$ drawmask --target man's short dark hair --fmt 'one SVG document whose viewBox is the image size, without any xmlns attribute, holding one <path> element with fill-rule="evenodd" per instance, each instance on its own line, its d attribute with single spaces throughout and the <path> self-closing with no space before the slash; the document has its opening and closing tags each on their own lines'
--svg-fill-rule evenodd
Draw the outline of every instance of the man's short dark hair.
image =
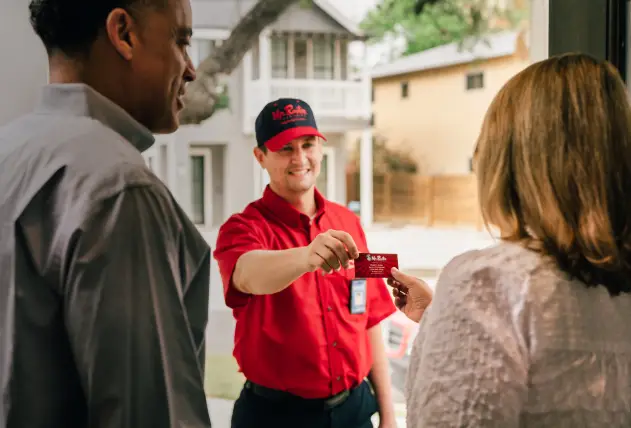
<svg viewBox="0 0 631 428">
<path fill-rule="evenodd" d="M 87 53 L 92 44 L 98 37 L 99 33 L 104 27 L 108 15 L 114 8 L 123 8 L 131 13 L 144 7 L 164 7 L 170 0 L 32 0 L 29 6 L 30 14 L 30 21 L 33 28 L 42 41 L 48 53 L 61 52 L 71 57 Z"/>
</svg>

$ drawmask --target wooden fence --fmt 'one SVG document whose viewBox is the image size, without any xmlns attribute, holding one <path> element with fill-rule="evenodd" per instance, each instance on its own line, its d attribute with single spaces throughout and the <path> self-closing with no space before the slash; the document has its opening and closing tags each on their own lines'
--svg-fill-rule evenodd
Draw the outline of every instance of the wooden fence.
<svg viewBox="0 0 631 428">
<path fill-rule="evenodd" d="M 378 222 L 393 222 L 416 223 L 431 227 L 472 226 L 478 229 L 483 229 L 482 218 L 478 207 L 477 190 L 477 184 L 474 175 L 449 175 L 423 176 L 405 173 L 388 173 L 374 176 L 373 189 L 374 220 Z M 350 173 L 347 177 L 347 194 L 348 200 L 359 200 L 359 177 L 357 173 Z"/>
</svg>

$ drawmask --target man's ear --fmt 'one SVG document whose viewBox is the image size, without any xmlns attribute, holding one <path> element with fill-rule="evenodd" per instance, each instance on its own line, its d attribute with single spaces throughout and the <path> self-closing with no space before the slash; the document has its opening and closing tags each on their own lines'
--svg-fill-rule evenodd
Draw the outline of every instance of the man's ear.
<svg viewBox="0 0 631 428">
<path fill-rule="evenodd" d="M 256 147 L 253 149 L 253 153 L 260 166 L 263 167 L 263 160 L 265 156 L 265 152 L 258 147 Z"/>
<path fill-rule="evenodd" d="M 133 49 L 137 42 L 138 38 L 136 33 L 138 28 L 133 18 L 128 12 L 121 8 L 116 8 L 111 11 L 107 18 L 105 27 L 106 33 L 110 42 L 118 53 L 126 60 L 131 60 L 133 55 Z"/>
</svg>

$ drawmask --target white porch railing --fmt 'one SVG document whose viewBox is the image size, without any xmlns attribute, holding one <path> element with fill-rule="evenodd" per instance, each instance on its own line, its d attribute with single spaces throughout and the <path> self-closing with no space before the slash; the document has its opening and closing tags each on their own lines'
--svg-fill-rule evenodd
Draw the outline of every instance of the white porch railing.
<svg viewBox="0 0 631 428">
<path fill-rule="evenodd" d="M 254 80 L 246 83 L 246 108 L 251 124 L 265 104 L 277 98 L 298 98 L 308 102 L 317 117 L 326 117 L 356 119 L 369 119 L 371 107 L 369 86 L 364 81 L 318 80 L 294 79 L 273 79 L 269 80 Z"/>
</svg>

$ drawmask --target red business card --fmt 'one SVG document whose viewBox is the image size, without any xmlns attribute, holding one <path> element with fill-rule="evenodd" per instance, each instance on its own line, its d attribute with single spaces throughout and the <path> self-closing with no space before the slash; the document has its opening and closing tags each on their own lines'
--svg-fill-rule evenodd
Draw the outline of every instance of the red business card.
<svg viewBox="0 0 631 428">
<path fill-rule="evenodd" d="M 358 258 L 354 260 L 356 278 L 387 278 L 391 277 L 391 269 L 394 267 L 398 269 L 398 258 L 397 254 L 369 253 L 360 253 Z"/>
</svg>

